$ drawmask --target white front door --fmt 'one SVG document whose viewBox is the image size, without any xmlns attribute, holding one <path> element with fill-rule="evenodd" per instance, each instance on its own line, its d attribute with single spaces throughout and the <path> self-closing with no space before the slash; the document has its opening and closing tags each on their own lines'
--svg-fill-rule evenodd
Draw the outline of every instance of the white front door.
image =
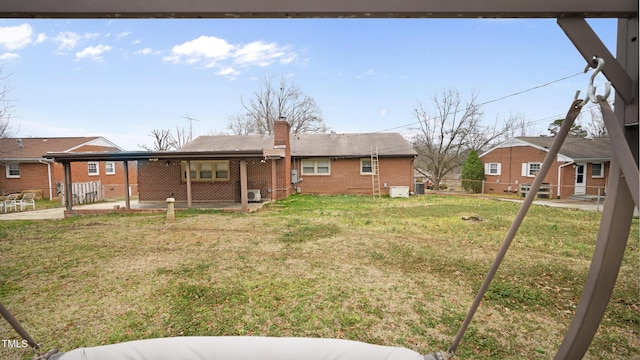
<svg viewBox="0 0 640 360">
<path fill-rule="evenodd" d="M 582 163 L 576 163 L 575 172 L 575 181 L 574 194 L 585 194 L 586 192 L 586 175 L 585 177 L 586 164 Z"/>
</svg>

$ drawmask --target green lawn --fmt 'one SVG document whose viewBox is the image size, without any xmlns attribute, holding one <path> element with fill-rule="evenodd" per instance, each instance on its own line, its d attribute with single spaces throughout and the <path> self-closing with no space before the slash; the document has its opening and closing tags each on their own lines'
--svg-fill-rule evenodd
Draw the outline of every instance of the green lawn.
<svg viewBox="0 0 640 360">
<path fill-rule="evenodd" d="M 249 335 L 347 338 L 377 344 L 404 346 L 422 353 L 448 349 L 520 205 L 508 202 L 470 197 L 431 195 L 401 199 L 344 196 L 322 197 L 296 195 L 249 215 L 195 210 L 178 212 L 176 222 L 166 225 L 164 215 L 109 215 L 50 221 L 0 223 L 0 299 L 39 342 L 65 350 L 144 338 L 189 335 Z M 549 359 L 554 355 L 573 316 L 589 266 L 600 218 L 600 213 L 533 206 L 458 350 L 459 359 Z M 586 359 L 640 358 L 639 227 L 635 218 L 621 273 L 606 314 Z M 31 351 L 0 348 L 1 359 L 29 359 Z M 0 322 L 0 339 L 18 339 L 7 323 Z M 478 215 L 484 221 L 464 221 L 463 216 Z"/>
</svg>

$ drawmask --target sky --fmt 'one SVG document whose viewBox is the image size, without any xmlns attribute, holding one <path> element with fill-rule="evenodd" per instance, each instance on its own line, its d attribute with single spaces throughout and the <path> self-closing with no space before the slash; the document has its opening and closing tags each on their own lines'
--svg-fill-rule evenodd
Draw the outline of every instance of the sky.
<svg viewBox="0 0 640 360">
<path fill-rule="evenodd" d="M 448 89 L 456 89 L 465 101 L 476 95 L 484 113 L 483 120 L 487 125 L 514 115 L 524 117 L 529 125 L 527 135 L 546 134 L 548 123 L 565 116 L 577 90 L 585 92 L 590 74 L 582 74 L 586 62 L 553 19 L 161 19 L 102 19 L 80 20 L 54 19 L 1 19 L 0 24 L 0 64 L 3 78 L 0 82 L 9 86 L 12 111 L 11 125 L 20 137 L 102 136 L 126 150 L 141 150 L 140 145 L 152 146 L 151 130 L 158 129 L 192 128 L 193 136 L 225 133 L 230 116 L 242 113 L 241 99 L 250 99 L 266 76 L 285 77 L 316 101 L 326 125 L 338 133 L 393 131 L 410 137 L 417 122 L 414 111 L 418 104 L 431 108 L 433 95 Z M 605 44 L 615 55 L 617 21 L 609 19 L 587 20 Z M 595 83 L 601 90 L 604 78 L 598 77 Z"/>
</svg>

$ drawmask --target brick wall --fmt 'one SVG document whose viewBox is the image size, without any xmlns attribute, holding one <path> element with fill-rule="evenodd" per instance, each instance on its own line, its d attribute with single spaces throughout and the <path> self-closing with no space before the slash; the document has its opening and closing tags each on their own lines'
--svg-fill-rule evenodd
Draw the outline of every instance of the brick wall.
<svg viewBox="0 0 640 360">
<path fill-rule="evenodd" d="M 47 165 L 39 163 L 20 163 L 20 178 L 6 178 L 6 165 L 0 163 L 0 196 L 3 192 L 4 194 L 20 192 L 24 190 L 41 190 L 44 197 L 49 197 L 48 172 Z M 55 183 L 53 185 L 55 188 Z"/>
<path fill-rule="evenodd" d="M 5 165 L 0 165 L 0 192 L 4 191 L 5 193 L 18 192 L 25 190 L 41 190 L 45 198 L 49 198 L 49 176 L 46 164 L 38 163 L 20 163 L 20 178 L 6 178 L 6 172 Z M 88 164 L 85 162 L 72 163 L 72 182 L 78 182 L 101 181 L 104 189 L 104 196 L 107 198 L 125 197 L 124 166 L 122 162 L 115 162 L 115 174 L 107 175 L 104 161 L 99 163 L 99 176 L 88 176 Z M 64 182 L 64 170 L 62 164 L 56 163 L 51 164 L 51 192 L 54 198 L 57 194 L 56 183 L 60 182 Z M 133 196 L 137 195 L 137 167 L 134 162 L 130 162 L 129 167 L 129 184 L 131 188 L 131 193 Z"/>
<path fill-rule="evenodd" d="M 506 148 L 498 148 L 480 158 L 484 164 L 491 163 L 501 163 L 501 175 L 491 175 L 485 172 L 485 193 L 508 193 L 511 185 L 511 192 L 518 191 L 522 183 L 532 184 L 534 177 L 522 176 L 522 163 L 537 162 L 542 163 L 547 152 L 530 146 L 518 146 Z M 561 168 L 560 191 L 560 198 L 567 198 L 574 194 L 575 176 L 575 169 L 574 165 L 569 165 Z M 586 187 L 586 193 L 596 195 L 599 187 L 604 188 L 608 174 L 609 165 L 607 161 L 604 165 L 604 177 L 600 178 L 592 178 L 592 163 L 586 163 L 585 173 Z M 558 169 L 566 162 L 560 162 L 556 159 L 553 163 L 549 172 L 545 178 L 544 182 L 552 186 L 552 198 L 556 198 L 558 194 Z"/>
<path fill-rule="evenodd" d="M 330 195 L 335 194 L 353 194 L 370 195 L 372 192 L 372 180 L 371 175 L 361 175 L 360 170 L 360 158 L 354 159 L 335 159 L 330 161 L 330 175 L 304 175 L 302 173 L 299 161 L 295 161 L 295 167 L 303 180 L 296 186 L 301 189 L 301 193 Z M 379 165 L 381 192 L 388 195 L 388 188 L 383 187 L 385 183 L 389 186 L 409 186 L 410 191 L 413 191 L 413 158 L 379 158 Z"/>
<path fill-rule="evenodd" d="M 186 182 L 182 180 L 181 170 L 182 168 L 181 161 L 138 161 L 138 171 L 139 201 L 164 201 L 169 197 L 173 197 L 178 201 L 187 201 L 187 195 Z M 229 161 L 229 181 L 204 182 L 192 181 L 191 187 L 192 193 L 192 201 L 231 201 L 240 202 L 240 160 L 234 159 Z M 248 189 L 260 189 L 262 198 L 268 198 L 271 187 L 272 164 L 273 160 L 263 162 L 259 159 L 247 159 L 247 181 Z"/>
</svg>

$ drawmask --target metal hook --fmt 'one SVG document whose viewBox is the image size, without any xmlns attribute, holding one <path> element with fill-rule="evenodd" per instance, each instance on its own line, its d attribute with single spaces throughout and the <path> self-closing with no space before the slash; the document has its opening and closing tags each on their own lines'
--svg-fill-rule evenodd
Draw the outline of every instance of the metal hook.
<svg viewBox="0 0 640 360">
<path fill-rule="evenodd" d="M 605 64 L 604 59 L 594 56 L 593 61 L 597 63 L 597 64 L 591 76 L 587 89 L 587 93 L 584 100 L 577 106 L 581 107 L 587 104 L 590 99 L 594 103 L 598 102 L 596 94 L 596 86 L 594 86 L 594 82 L 595 78 L 603 69 Z M 608 81 L 604 83 L 605 87 L 605 91 L 602 97 L 606 100 L 610 94 L 611 90 L 611 82 Z M 590 64 L 587 64 L 584 71 L 586 73 L 591 66 Z M 577 90 L 575 98 L 577 99 L 579 92 Z"/>
</svg>

